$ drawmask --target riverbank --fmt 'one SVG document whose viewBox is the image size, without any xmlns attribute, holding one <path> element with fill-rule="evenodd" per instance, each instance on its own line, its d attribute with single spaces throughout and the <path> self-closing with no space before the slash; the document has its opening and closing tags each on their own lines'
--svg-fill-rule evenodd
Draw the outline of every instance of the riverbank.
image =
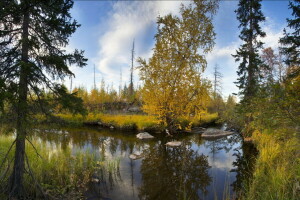
<svg viewBox="0 0 300 200">
<path fill-rule="evenodd" d="M 248 184 L 245 195 L 240 199 L 249 200 L 263 200 L 267 199 L 286 200 L 295 200 L 300 199 L 300 139 L 291 134 L 287 138 L 286 134 L 283 138 L 281 135 L 283 130 L 276 133 L 266 130 L 262 133 L 258 131 L 253 132 L 252 138 L 259 152 L 256 162 L 252 180 Z"/>
<path fill-rule="evenodd" d="M 165 130 L 164 126 L 160 124 L 159 120 L 154 116 L 135 114 L 127 115 L 129 114 L 107 114 L 99 113 L 95 114 L 91 113 L 85 116 L 81 115 L 61 114 L 57 114 L 54 121 L 47 121 L 43 116 L 38 117 L 38 122 L 46 124 L 49 123 L 53 123 L 66 125 L 73 126 L 80 126 L 84 125 L 97 126 L 104 128 L 124 130 L 128 130 L 130 131 L 134 130 L 138 131 L 157 132 L 161 132 Z M 213 124 L 217 121 L 218 117 L 217 113 L 206 113 L 201 116 L 201 120 L 192 119 L 190 120 L 178 120 L 178 126 L 183 130 L 185 130 L 195 126 L 195 127 L 208 125 Z"/>
</svg>

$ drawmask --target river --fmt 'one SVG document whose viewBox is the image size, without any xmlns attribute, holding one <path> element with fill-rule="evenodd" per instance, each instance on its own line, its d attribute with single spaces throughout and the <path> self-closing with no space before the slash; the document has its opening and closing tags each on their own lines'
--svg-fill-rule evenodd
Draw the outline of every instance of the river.
<svg viewBox="0 0 300 200">
<path fill-rule="evenodd" d="M 253 156 L 252 149 L 242 144 L 242 139 L 239 134 L 235 134 L 221 138 L 208 140 L 201 138 L 201 134 L 182 134 L 175 137 L 167 137 L 156 135 L 154 139 L 144 140 L 140 140 L 135 137 L 136 133 L 86 127 L 87 128 L 44 128 L 34 129 L 33 135 L 33 139 L 44 144 L 50 149 L 71 149 L 72 153 L 85 152 L 97 155 L 97 157 L 103 161 L 108 160 L 118 160 L 118 168 L 107 176 L 103 176 L 103 172 L 95 170 L 85 194 L 86 199 L 103 199 L 122 200 L 149 199 L 153 200 L 198 199 L 212 200 L 221 199 L 234 199 L 243 186 L 244 180 L 248 172 L 249 161 Z M 182 146 L 178 147 L 169 147 L 164 144 L 172 140 L 182 141 Z M 128 157 L 132 154 L 138 155 L 139 159 L 133 160 Z"/>
</svg>

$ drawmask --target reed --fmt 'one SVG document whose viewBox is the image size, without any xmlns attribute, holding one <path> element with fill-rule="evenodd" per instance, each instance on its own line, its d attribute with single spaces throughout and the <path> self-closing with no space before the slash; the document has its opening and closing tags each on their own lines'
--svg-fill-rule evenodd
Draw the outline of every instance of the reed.
<svg viewBox="0 0 300 200">
<path fill-rule="evenodd" d="M 26 155 L 28 159 L 29 166 L 26 166 L 26 172 L 24 179 L 24 185 L 26 193 L 31 197 L 38 198 L 36 197 L 42 198 L 42 192 L 38 189 L 37 185 L 41 186 L 46 193 L 57 198 L 74 198 L 82 195 L 91 179 L 93 173 L 100 168 L 100 169 L 106 173 L 113 173 L 118 170 L 120 161 L 118 159 L 110 160 L 106 160 L 98 155 L 84 151 L 77 151 L 75 152 L 69 147 L 64 150 L 54 144 L 45 143 L 33 140 L 32 142 L 26 142 Z M 6 136 L 0 135 L 0 161 L 2 161 L 7 151 L 14 140 L 14 136 Z M 5 163 L 4 167 L 0 169 L 0 176 L 4 174 L 8 165 Z M 0 190 L 5 188 L 6 183 L 5 181 L 0 183 Z M 14 150 L 13 148 L 9 155 L 9 160 L 12 160 Z M 7 176 L 11 173 L 11 169 L 7 172 Z M 0 195 L 1 199 L 6 197 Z M 98 164 L 101 160 L 101 165 Z M 32 176 L 29 172 L 32 171 Z"/>
<path fill-rule="evenodd" d="M 295 200 L 300 198 L 300 190 L 299 186 L 300 178 L 300 165 L 299 138 L 293 137 L 286 139 L 278 138 L 272 134 L 266 132 L 262 133 L 255 131 L 253 135 L 253 138 L 260 152 L 256 162 L 253 178 L 248 187 L 246 194 L 242 199 L 251 200 L 263 200 L 267 199 L 286 200 Z"/>
</svg>

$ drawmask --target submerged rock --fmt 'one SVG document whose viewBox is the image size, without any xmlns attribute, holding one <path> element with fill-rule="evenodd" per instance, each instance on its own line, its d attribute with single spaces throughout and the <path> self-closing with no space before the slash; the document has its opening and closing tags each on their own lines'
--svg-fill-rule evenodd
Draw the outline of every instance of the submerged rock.
<svg viewBox="0 0 300 200">
<path fill-rule="evenodd" d="M 219 129 L 210 128 L 206 130 L 205 130 L 201 136 L 204 138 L 215 138 L 222 137 L 234 134 L 234 132 L 221 130 Z"/>
<path fill-rule="evenodd" d="M 197 133 L 195 134 L 203 133 L 206 129 L 207 128 L 199 127 L 194 127 L 191 129 L 191 133 Z"/>
<path fill-rule="evenodd" d="M 146 132 L 142 132 L 144 133 L 140 133 L 135 136 L 139 139 L 151 139 L 155 137 Z"/>
<path fill-rule="evenodd" d="M 93 183 L 100 183 L 100 180 L 97 178 L 92 178 L 91 181 Z"/>
<path fill-rule="evenodd" d="M 182 145 L 182 142 L 178 141 L 171 141 L 173 142 L 169 142 L 164 145 L 166 145 L 172 147 L 178 147 Z"/>
<path fill-rule="evenodd" d="M 129 158 L 133 160 L 135 160 L 139 159 L 143 157 L 141 154 L 133 154 L 129 155 Z"/>
<path fill-rule="evenodd" d="M 245 137 L 244 140 L 244 142 L 249 143 L 253 143 L 253 139 L 250 137 Z"/>
</svg>

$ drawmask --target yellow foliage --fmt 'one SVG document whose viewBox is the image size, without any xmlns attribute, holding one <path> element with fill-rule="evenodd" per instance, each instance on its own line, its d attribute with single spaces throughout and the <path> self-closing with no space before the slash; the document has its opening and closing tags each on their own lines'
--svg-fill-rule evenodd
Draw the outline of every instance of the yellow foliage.
<svg viewBox="0 0 300 200">
<path fill-rule="evenodd" d="M 142 99 L 144 103 L 143 110 L 152 115 L 156 115 L 166 126 L 176 126 L 175 120 L 181 118 L 188 119 L 192 116 L 196 116 L 201 113 L 206 112 L 206 108 L 210 99 L 208 89 L 211 85 L 208 81 L 201 79 L 201 74 L 204 70 L 206 66 L 205 56 L 198 52 L 198 48 L 202 48 L 204 53 L 211 51 L 213 44 L 214 34 L 211 18 L 212 14 L 216 10 L 216 5 L 208 1 L 195 1 L 193 5 L 181 7 L 180 17 L 169 15 L 158 18 L 158 33 L 156 36 L 156 42 L 153 55 L 148 62 L 140 58 L 138 60 L 141 66 L 139 67 L 141 80 L 145 83 L 142 92 Z"/>
<path fill-rule="evenodd" d="M 153 116 L 143 115 L 113 115 L 100 113 L 96 114 L 90 113 L 86 116 L 79 115 L 61 114 L 57 114 L 57 116 L 69 122 L 80 123 L 84 122 L 85 121 L 99 121 L 106 124 L 111 124 L 117 127 L 121 128 L 130 125 L 136 125 L 137 129 L 141 130 L 148 127 L 152 127 L 158 124 L 159 123 L 157 119 Z"/>
</svg>

